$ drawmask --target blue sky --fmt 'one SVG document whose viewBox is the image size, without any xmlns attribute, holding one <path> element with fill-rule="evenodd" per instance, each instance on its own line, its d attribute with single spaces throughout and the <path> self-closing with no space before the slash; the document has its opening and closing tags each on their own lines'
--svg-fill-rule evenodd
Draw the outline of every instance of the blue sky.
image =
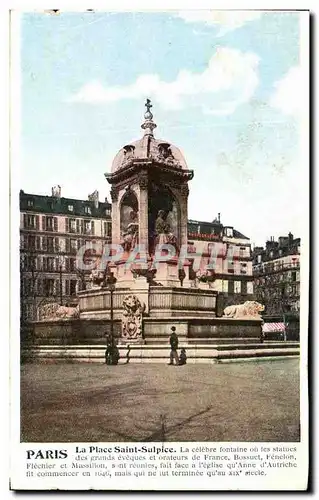
<svg viewBox="0 0 319 500">
<path fill-rule="evenodd" d="M 21 66 L 22 70 L 22 142 L 21 187 L 27 192 L 50 194 L 51 185 L 61 184 L 63 197 L 86 198 L 89 193 L 98 188 L 101 199 L 109 195 L 109 187 L 103 174 L 110 170 L 113 157 L 123 145 L 140 137 L 146 96 L 152 99 L 154 118 L 157 124 L 155 136 L 173 143 L 181 149 L 190 168 L 196 173 L 190 184 L 189 218 L 212 221 L 220 211 L 223 224 L 232 225 L 245 234 L 256 244 L 263 244 L 268 237 L 287 234 L 290 229 L 297 237 L 302 227 L 302 212 L 297 202 L 303 172 L 299 157 L 299 122 L 300 104 L 298 85 L 300 81 L 299 38 L 299 13 L 285 12 L 223 11 L 178 11 L 162 13 L 64 13 L 54 16 L 37 13 L 25 13 L 22 18 Z"/>
</svg>

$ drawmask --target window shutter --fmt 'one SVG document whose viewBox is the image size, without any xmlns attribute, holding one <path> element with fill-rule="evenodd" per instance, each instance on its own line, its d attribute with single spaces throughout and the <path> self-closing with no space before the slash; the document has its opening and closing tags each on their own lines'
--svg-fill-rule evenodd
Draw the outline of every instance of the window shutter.
<svg viewBox="0 0 319 500">
<path fill-rule="evenodd" d="M 56 237 L 54 239 L 55 252 L 58 252 L 59 250 L 59 239 L 60 238 Z"/>
<path fill-rule="evenodd" d="M 58 218 L 56 217 L 54 217 L 54 231 L 57 232 L 58 232 Z"/>
<path fill-rule="evenodd" d="M 47 237 L 43 237 L 42 240 L 42 250 L 47 251 L 48 241 L 47 242 Z"/>
<path fill-rule="evenodd" d="M 84 234 L 84 221 L 82 218 L 80 222 L 81 222 L 81 234 Z"/>
<path fill-rule="evenodd" d="M 39 230 L 39 219 L 40 219 L 39 215 L 36 215 L 36 229 Z"/>
<path fill-rule="evenodd" d="M 40 248 L 41 243 L 40 238 L 40 236 L 36 236 L 36 250 L 39 250 Z"/>
<path fill-rule="evenodd" d="M 23 214 L 23 227 L 26 228 L 27 228 L 27 214 Z"/>
<path fill-rule="evenodd" d="M 65 219 L 65 232 L 68 233 L 69 233 L 69 219 L 67 216 Z"/>
<path fill-rule="evenodd" d="M 42 229 L 43 231 L 47 230 L 46 221 L 46 216 L 42 216 Z"/>
<path fill-rule="evenodd" d="M 228 280 L 228 292 L 229 294 L 233 294 L 234 292 L 234 281 L 232 280 Z"/>
<path fill-rule="evenodd" d="M 66 246 L 65 249 L 66 247 L 66 253 L 70 253 L 70 242 L 69 238 L 66 238 L 65 242 Z"/>
<path fill-rule="evenodd" d="M 92 220 L 91 223 L 91 234 L 94 235 L 95 233 L 94 220 Z"/>
<path fill-rule="evenodd" d="M 80 233 L 80 220 L 78 219 L 76 219 L 76 232 L 79 233 Z"/>
</svg>

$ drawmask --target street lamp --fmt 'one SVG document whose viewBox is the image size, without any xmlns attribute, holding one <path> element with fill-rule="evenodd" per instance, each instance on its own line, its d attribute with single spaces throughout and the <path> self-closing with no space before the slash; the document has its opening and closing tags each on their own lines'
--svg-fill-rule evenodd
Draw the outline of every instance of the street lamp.
<svg viewBox="0 0 319 500">
<path fill-rule="evenodd" d="M 104 283 L 104 285 L 110 292 L 110 316 L 111 338 L 111 357 L 112 359 L 111 364 L 116 364 L 114 361 L 114 355 L 113 357 L 114 351 L 114 330 L 113 309 L 113 294 L 115 289 L 115 285 L 116 281 L 117 281 L 112 272 L 110 272 L 107 276 L 107 278 Z"/>
<path fill-rule="evenodd" d="M 59 283 L 60 299 L 60 304 L 61 306 L 63 305 L 63 301 L 62 284 L 62 264 L 60 264 L 59 267 Z"/>
</svg>

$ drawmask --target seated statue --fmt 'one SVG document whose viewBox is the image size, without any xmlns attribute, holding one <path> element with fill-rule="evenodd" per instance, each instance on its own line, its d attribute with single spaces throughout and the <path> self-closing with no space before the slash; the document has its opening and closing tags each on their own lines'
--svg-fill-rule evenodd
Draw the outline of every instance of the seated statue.
<svg viewBox="0 0 319 500">
<path fill-rule="evenodd" d="M 159 210 L 157 218 L 155 222 L 155 244 L 171 244 L 177 248 L 177 241 L 176 236 L 172 232 L 170 226 L 167 222 L 165 216 L 165 210 Z"/>
<path fill-rule="evenodd" d="M 138 236 L 138 229 L 137 214 L 133 209 L 130 213 L 130 221 L 123 233 L 122 239 L 122 245 L 124 249 L 125 252 L 130 252 L 135 246 L 137 242 Z"/>
</svg>

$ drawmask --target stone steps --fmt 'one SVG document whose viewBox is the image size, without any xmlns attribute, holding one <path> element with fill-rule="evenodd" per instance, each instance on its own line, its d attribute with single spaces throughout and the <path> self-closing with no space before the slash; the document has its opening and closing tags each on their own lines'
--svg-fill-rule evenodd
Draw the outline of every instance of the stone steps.
<svg viewBox="0 0 319 500">
<path fill-rule="evenodd" d="M 192 345 L 180 343 L 179 349 L 185 347 L 187 355 L 187 363 L 191 364 L 196 363 L 213 363 L 224 362 L 232 360 L 245 360 L 261 358 L 273 358 L 289 356 L 299 356 L 300 352 L 300 346 L 298 342 L 270 342 L 268 343 L 236 344 L 218 345 L 202 344 Z M 71 345 L 67 346 L 59 345 L 54 346 L 37 346 L 30 349 L 22 349 L 22 356 L 24 361 L 59 362 L 94 362 L 105 363 L 105 347 L 100 345 Z M 136 363 L 167 363 L 169 359 L 170 347 L 166 344 L 159 344 L 150 346 L 136 344 L 129 346 L 119 346 L 120 357 L 119 364 Z"/>
</svg>

